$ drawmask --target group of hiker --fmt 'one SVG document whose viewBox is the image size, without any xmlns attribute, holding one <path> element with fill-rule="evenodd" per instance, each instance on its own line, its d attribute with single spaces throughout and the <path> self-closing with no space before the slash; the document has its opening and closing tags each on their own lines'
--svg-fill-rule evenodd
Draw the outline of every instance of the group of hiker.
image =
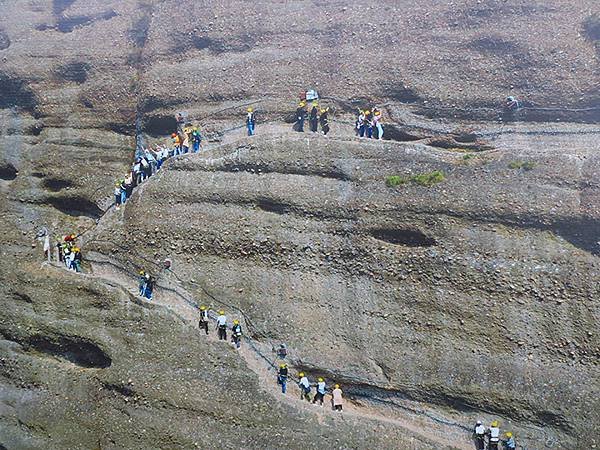
<svg viewBox="0 0 600 450">
<path fill-rule="evenodd" d="M 301 100 L 296 111 L 296 120 L 293 126 L 293 130 L 299 132 L 304 132 L 305 123 L 308 118 L 309 130 L 314 133 L 318 132 L 319 126 L 321 129 L 321 134 L 326 135 L 330 132 L 329 119 L 329 107 L 320 107 L 317 100 L 313 100 L 310 112 L 307 111 L 307 103 L 305 100 Z"/>
<path fill-rule="evenodd" d="M 477 450 L 499 450 L 499 445 L 502 444 L 505 450 L 516 450 L 516 443 L 512 432 L 505 432 L 505 439 L 501 439 L 500 434 L 499 421 L 493 421 L 488 428 L 484 426 L 481 420 L 477 420 L 473 433 L 473 436 Z"/>
<path fill-rule="evenodd" d="M 315 394 L 312 400 L 312 404 L 316 404 L 318 401 L 321 408 L 323 405 L 325 396 L 328 391 L 326 383 L 322 377 L 317 378 L 317 383 L 311 383 L 304 372 L 300 372 L 298 375 L 299 379 L 298 384 L 300 391 L 300 399 L 311 402 L 311 395 L 312 387 L 315 386 Z M 335 384 L 333 389 L 331 392 L 331 404 L 333 409 L 337 411 L 342 411 L 343 407 L 343 393 L 339 384 Z M 281 388 L 284 395 L 287 389 L 287 382 L 289 375 L 289 370 L 286 363 L 280 363 L 277 375 L 277 381 Z"/>
<path fill-rule="evenodd" d="M 360 109 L 358 111 L 357 118 L 355 124 L 355 134 L 361 138 L 366 137 L 370 139 L 375 138 L 379 140 L 383 140 L 384 132 L 383 128 L 381 111 L 378 108 L 374 107 L 373 108 L 364 110 Z"/>
<path fill-rule="evenodd" d="M 227 341 L 227 333 L 228 327 L 227 325 L 228 319 L 223 310 L 219 310 L 216 320 L 216 325 L 215 330 L 217 331 L 219 340 Z M 242 328 L 239 320 L 235 319 L 230 329 L 232 342 L 237 349 L 241 348 Z M 205 305 L 200 306 L 199 328 L 204 331 L 207 336 L 209 333 L 209 318 L 210 320 L 209 311 Z"/>
<path fill-rule="evenodd" d="M 64 263 L 66 268 L 79 273 L 81 270 L 82 257 L 81 250 L 76 243 L 76 235 L 72 234 L 64 236 L 62 242 L 58 241 L 56 245 L 57 249 L 57 258 L 59 262 Z"/>
</svg>

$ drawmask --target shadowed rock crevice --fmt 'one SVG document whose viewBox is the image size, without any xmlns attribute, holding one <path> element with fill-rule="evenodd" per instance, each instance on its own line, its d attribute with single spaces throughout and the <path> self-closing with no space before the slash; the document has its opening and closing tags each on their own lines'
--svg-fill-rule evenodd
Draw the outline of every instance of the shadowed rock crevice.
<svg viewBox="0 0 600 450">
<path fill-rule="evenodd" d="M 42 184 L 45 188 L 51 191 L 56 192 L 73 186 L 73 183 L 69 180 L 60 179 L 56 178 L 45 178 Z"/>
<path fill-rule="evenodd" d="M 142 128 L 143 132 L 150 135 L 155 137 L 169 135 L 175 130 L 177 129 L 177 122 L 174 116 L 170 115 L 156 115 L 144 118 Z"/>
<path fill-rule="evenodd" d="M 265 198 L 261 198 L 256 200 L 256 207 L 263 211 L 283 215 L 288 213 L 291 211 L 291 207 L 283 203 L 277 202 L 271 199 Z"/>
<path fill-rule="evenodd" d="M 436 240 L 416 229 L 399 229 L 383 228 L 370 231 L 371 236 L 378 240 L 392 244 L 413 247 L 426 247 L 433 246 L 437 244 Z"/>
<path fill-rule="evenodd" d="M 89 71 L 91 67 L 88 63 L 84 62 L 73 61 L 59 67 L 56 72 L 56 76 L 58 79 L 73 82 L 80 84 L 84 83 L 87 79 Z"/>
<path fill-rule="evenodd" d="M 18 173 L 17 169 L 12 165 L 8 163 L 0 163 L 0 179 L 8 181 L 14 180 L 17 177 Z"/>
<path fill-rule="evenodd" d="M 45 200 L 46 202 L 61 212 L 71 216 L 83 216 L 97 219 L 102 216 L 103 212 L 98 206 L 97 204 L 81 196 L 73 196 L 71 197 L 51 197 Z"/>
<path fill-rule="evenodd" d="M 112 363 L 111 358 L 97 345 L 78 337 L 33 335 L 23 342 L 24 347 L 30 351 L 35 351 L 66 360 L 72 363 L 85 368 L 108 368 Z"/>
<path fill-rule="evenodd" d="M 420 136 L 416 134 L 409 133 L 398 126 L 391 124 L 385 124 L 384 129 L 384 140 L 390 140 L 400 142 L 408 142 L 421 140 L 425 136 Z"/>
<path fill-rule="evenodd" d="M 4 72 L 0 72 L 0 108 L 21 107 L 27 109 L 32 110 L 36 107 L 37 103 L 36 97 L 27 85 L 25 81 L 17 77 Z"/>
<path fill-rule="evenodd" d="M 63 33 L 69 33 L 73 31 L 78 28 L 84 27 L 92 24 L 98 21 L 102 21 L 109 20 L 117 16 L 117 14 L 114 10 L 110 10 L 100 14 L 92 16 L 88 16 L 62 17 L 57 21 L 56 29 Z"/>
</svg>

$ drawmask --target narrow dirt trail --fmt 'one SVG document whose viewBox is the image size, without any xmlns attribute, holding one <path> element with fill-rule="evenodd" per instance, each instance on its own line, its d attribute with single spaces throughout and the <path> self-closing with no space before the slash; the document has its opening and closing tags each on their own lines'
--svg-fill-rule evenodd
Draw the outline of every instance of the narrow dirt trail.
<svg viewBox="0 0 600 450">
<path fill-rule="evenodd" d="M 327 416 L 333 416 L 342 420 L 347 417 L 397 426 L 443 447 L 464 450 L 471 450 L 473 447 L 466 433 L 457 433 L 456 429 L 438 424 L 424 418 L 417 420 L 411 417 L 403 417 L 399 414 L 384 415 L 372 407 L 358 406 L 347 400 L 342 413 L 334 411 L 330 408 L 330 394 L 326 395 L 323 408 L 300 399 L 300 391 L 296 384 L 290 380 L 287 395 L 282 395 L 280 386 L 277 384 L 275 370 L 244 341 L 240 349 L 236 350 L 230 340 L 220 342 L 229 351 L 237 351 L 251 371 L 257 376 L 261 390 L 275 401 L 284 402 L 308 414 L 314 414 L 320 422 Z M 198 312 L 195 307 L 184 301 L 182 297 L 193 299 L 192 295 L 181 287 L 169 286 L 170 291 L 158 286 L 150 304 L 164 307 L 176 315 L 189 326 L 198 330 L 198 338 L 215 343 L 219 342 L 215 329 L 211 327 L 208 337 L 198 328 Z M 136 287 L 128 276 L 120 271 L 110 259 L 99 254 L 92 254 L 93 274 L 85 274 L 84 276 L 95 278 L 127 292 L 131 296 L 139 298 L 141 302 L 147 302 L 138 295 Z M 247 326 L 240 317 L 243 329 Z M 231 316 L 227 317 L 231 323 Z M 261 344 L 253 342 L 256 346 Z"/>
</svg>

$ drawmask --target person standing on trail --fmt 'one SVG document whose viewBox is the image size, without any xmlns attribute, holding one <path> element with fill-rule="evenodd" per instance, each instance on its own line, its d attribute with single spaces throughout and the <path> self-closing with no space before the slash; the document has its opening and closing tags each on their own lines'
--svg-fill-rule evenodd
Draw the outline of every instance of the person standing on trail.
<svg viewBox="0 0 600 450">
<path fill-rule="evenodd" d="M 43 248 L 45 257 L 49 263 L 51 260 L 51 250 L 50 237 L 48 233 L 46 233 L 44 237 L 44 243 Z"/>
<path fill-rule="evenodd" d="M 237 349 L 239 349 L 241 345 L 242 329 L 239 320 L 237 320 L 237 319 L 233 321 L 232 330 L 232 340 L 235 345 Z"/>
<path fill-rule="evenodd" d="M 74 255 L 73 258 L 73 262 L 74 270 L 78 273 L 82 272 L 81 271 L 81 267 L 82 259 L 81 249 L 78 247 L 74 247 L 73 250 Z"/>
<path fill-rule="evenodd" d="M 153 278 L 150 274 L 146 273 L 145 276 L 145 284 L 144 295 L 148 300 L 152 300 L 153 289 L 154 287 L 155 282 Z"/>
<path fill-rule="evenodd" d="M 247 110 L 246 122 L 247 132 L 248 136 L 252 136 L 255 134 L 256 120 L 255 114 L 252 107 L 248 107 Z"/>
<path fill-rule="evenodd" d="M 368 109 L 364 113 L 365 117 L 364 121 L 365 133 L 366 137 L 370 139 L 373 137 L 373 124 L 372 120 L 371 113 Z"/>
<path fill-rule="evenodd" d="M 377 108 L 373 108 L 373 126 L 376 128 L 377 132 L 377 139 L 379 140 L 383 140 L 384 131 L 381 122 L 381 110 L 380 112 Z"/>
<path fill-rule="evenodd" d="M 199 328 L 204 330 L 206 335 L 210 334 L 209 333 L 208 321 L 209 321 L 208 311 L 206 307 L 207 306 L 202 305 L 200 308 Z"/>
<path fill-rule="evenodd" d="M 318 101 L 317 103 L 316 101 L 312 103 L 312 108 L 310 112 L 309 118 L 310 130 L 312 132 L 317 132 L 318 130 L 319 116 Z"/>
<path fill-rule="evenodd" d="M 499 425 L 498 421 L 493 421 L 487 431 L 489 441 L 488 450 L 498 450 L 498 448 L 500 437 L 499 439 L 500 434 Z"/>
<path fill-rule="evenodd" d="M 57 251 L 57 260 L 62 263 L 63 261 L 62 245 L 61 242 L 57 241 L 56 245 Z"/>
<path fill-rule="evenodd" d="M 184 135 L 182 143 L 182 153 L 187 154 L 189 150 L 189 137 L 187 133 L 184 133 Z"/>
<path fill-rule="evenodd" d="M 193 148 L 194 153 L 198 153 L 200 149 L 202 137 L 197 127 L 196 126 L 193 130 L 192 134 Z"/>
<path fill-rule="evenodd" d="M 293 129 L 298 132 L 304 132 L 304 125 L 306 118 L 307 114 L 306 107 L 306 102 L 302 101 L 301 101 L 298 106 L 297 110 L 296 111 L 296 121 L 294 125 Z"/>
<path fill-rule="evenodd" d="M 360 138 L 364 137 L 365 131 L 365 115 L 364 111 L 359 109 L 358 111 L 358 115 L 355 128 L 356 128 L 356 132 L 357 136 L 362 137 Z"/>
<path fill-rule="evenodd" d="M 319 120 L 321 128 L 323 135 L 327 135 L 330 130 L 329 124 L 328 117 L 329 108 L 322 108 Z"/>
<path fill-rule="evenodd" d="M 502 441 L 506 450 L 515 450 L 516 448 L 516 443 L 512 432 L 506 432 L 505 435 L 506 439 Z"/>
<path fill-rule="evenodd" d="M 316 389 L 316 393 L 312 403 L 315 404 L 318 400 L 320 403 L 321 408 L 323 405 L 324 398 L 326 391 L 326 383 L 325 383 L 323 378 L 318 378 L 318 381 Z"/>
<path fill-rule="evenodd" d="M 475 442 L 476 448 L 476 450 L 484 450 L 485 444 L 485 426 L 483 425 L 481 420 L 478 420 L 474 429 L 473 436 Z"/>
<path fill-rule="evenodd" d="M 337 411 L 342 411 L 343 407 L 343 393 L 341 389 L 340 388 L 339 384 L 336 384 L 332 393 L 332 401 L 333 409 Z"/>
<path fill-rule="evenodd" d="M 143 270 L 142 269 L 139 273 L 139 294 L 140 296 L 144 296 L 146 283 L 145 271 Z"/>
<path fill-rule="evenodd" d="M 287 364 L 283 363 L 279 365 L 277 382 L 281 385 L 282 393 L 286 394 L 288 375 L 288 369 Z"/>
<path fill-rule="evenodd" d="M 227 340 L 227 318 L 225 315 L 223 310 L 219 310 L 219 315 L 217 318 L 216 328 L 218 331 L 219 340 Z"/>
<path fill-rule="evenodd" d="M 310 383 L 308 379 L 303 372 L 299 373 L 300 380 L 298 384 L 301 391 L 301 395 L 300 398 L 306 400 L 310 402 L 310 397 L 311 387 Z"/>
<path fill-rule="evenodd" d="M 120 205 L 122 204 L 122 194 L 121 185 L 118 181 L 117 183 L 115 183 L 114 193 L 115 197 L 115 209 L 118 210 L 120 209 Z"/>
</svg>

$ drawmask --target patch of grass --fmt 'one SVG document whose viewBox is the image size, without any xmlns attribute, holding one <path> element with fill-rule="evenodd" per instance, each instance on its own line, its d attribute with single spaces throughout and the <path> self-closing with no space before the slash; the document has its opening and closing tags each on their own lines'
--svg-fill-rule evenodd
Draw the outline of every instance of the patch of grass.
<svg viewBox="0 0 600 450">
<path fill-rule="evenodd" d="M 388 187 L 394 187 L 405 184 L 411 182 L 422 186 L 429 187 L 441 182 L 446 179 L 445 174 L 441 171 L 437 170 L 431 172 L 423 173 L 415 175 L 409 177 L 396 175 L 386 177 L 385 182 Z"/>
<path fill-rule="evenodd" d="M 476 157 L 475 156 L 475 155 L 471 153 L 467 153 L 461 158 L 465 161 L 468 161 Z"/>
<path fill-rule="evenodd" d="M 385 182 L 388 187 L 397 187 L 395 186 L 406 184 L 409 180 L 409 178 L 396 175 L 392 175 L 394 176 L 390 176 L 386 177 Z"/>
<path fill-rule="evenodd" d="M 511 169 L 522 169 L 526 171 L 530 171 L 531 170 L 535 167 L 535 163 L 530 161 L 513 161 L 509 163 L 508 167 Z"/>
</svg>

